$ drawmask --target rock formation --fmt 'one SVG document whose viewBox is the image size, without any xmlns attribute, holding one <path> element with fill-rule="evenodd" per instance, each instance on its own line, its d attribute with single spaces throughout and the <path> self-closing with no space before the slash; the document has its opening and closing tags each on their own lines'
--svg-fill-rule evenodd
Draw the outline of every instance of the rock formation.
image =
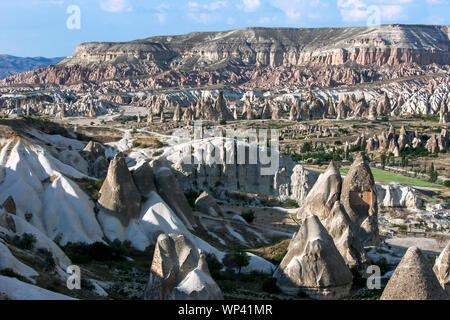
<svg viewBox="0 0 450 320">
<path fill-rule="evenodd" d="M 254 112 L 251 104 L 247 99 L 244 105 L 243 113 L 242 114 L 242 118 L 248 120 L 253 120 L 254 118 Z"/>
<path fill-rule="evenodd" d="M 449 297 L 450 297 L 450 241 L 437 259 L 436 258 L 435 264 L 433 269 L 439 281 Z"/>
<path fill-rule="evenodd" d="M 445 101 L 446 100 L 442 100 L 439 114 L 440 116 L 440 123 L 442 124 L 446 124 L 450 123 L 450 112 L 448 106 Z"/>
<path fill-rule="evenodd" d="M 214 109 L 217 114 L 217 119 L 220 120 L 224 120 L 229 121 L 233 120 L 233 116 L 228 108 L 227 103 L 225 99 L 222 91 L 220 91 L 217 99 L 214 106 Z"/>
<path fill-rule="evenodd" d="M 406 76 L 420 72 L 430 65 L 444 65 L 450 63 L 450 57 L 446 45 L 449 37 L 447 26 L 409 25 L 399 25 L 384 25 L 377 28 L 368 27 L 358 28 L 321 28 L 303 29 L 281 28 L 246 28 L 232 31 L 195 33 L 169 37 L 161 36 L 123 43 L 86 43 L 79 45 L 76 51 L 57 65 L 27 72 L 0 81 L 2 85 L 15 83 L 67 85 L 82 82 L 98 82 L 122 78 L 130 78 L 129 82 L 148 88 L 172 87 L 195 84 L 212 85 L 218 83 L 229 85 L 244 84 L 255 87 L 259 85 L 283 87 L 296 84 L 331 86 L 342 84 L 356 84 L 383 79 Z M 220 73 L 215 69 L 220 64 Z"/>
<path fill-rule="evenodd" d="M 359 228 L 358 235 L 364 246 L 376 246 L 379 244 L 378 213 L 377 196 L 374 178 L 366 160 L 362 154 L 358 154 L 355 159 L 351 167 L 342 184 L 341 201 L 352 222 Z"/>
<path fill-rule="evenodd" d="M 327 217 L 337 200 L 339 202 L 342 184 L 342 181 L 340 173 L 333 160 L 326 171 L 320 175 L 317 181 L 306 197 L 306 198 L 302 206 L 298 211 L 297 218 L 300 219 L 312 214 L 316 215 L 321 220 Z"/>
<path fill-rule="evenodd" d="M 156 191 L 156 187 L 154 181 L 154 174 L 152 169 L 148 162 L 144 162 L 141 166 L 132 172 L 133 180 L 137 188 L 142 196 L 148 198 L 150 195 L 150 193 Z"/>
<path fill-rule="evenodd" d="M 13 197 L 9 196 L 4 202 L 2 206 L 8 214 L 9 213 L 15 215 L 16 213 L 16 205 L 14 201 Z"/>
<path fill-rule="evenodd" d="M 195 210 L 207 215 L 209 215 L 215 217 L 223 216 L 223 213 L 219 206 L 218 206 L 216 201 L 209 193 L 205 191 L 196 199 L 195 204 Z"/>
<path fill-rule="evenodd" d="M 438 134 L 434 134 L 430 137 L 425 146 L 426 149 L 431 153 L 437 153 L 441 151 L 447 151 L 450 147 L 450 134 L 448 130 L 446 129 L 442 129 L 442 131 Z"/>
<path fill-rule="evenodd" d="M 195 110 L 194 106 L 189 106 L 185 111 L 182 117 L 182 120 L 186 122 L 194 121 L 195 119 Z"/>
<path fill-rule="evenodd" d="M 300 292 L 304 292 L 314 299 L 338 299 L 344 297 L 348 294 L 351 287 L 353 278 L 349 269 L 334 243 L 333 240 L 316 216 L 310 215 L 304 221 L 301 228 L 293 238 L 289 246 L 288 251 L 274 275 L 277 280 L 278 287 L 286 294 L 296 295 Z"/>
<path fill-rule="evenodd" d="M 153 123 L 153 114 L 150 108 L 147 115 L 147 123 Z"/>
<path fill-rule="evenodd" d="M 418 196 L 417 192 L 414 188 L 397 184 L 389 183 L 390 184 L 380 183 L 376 185 L 378 201 L 378 205 L 387 208 L 405 208 L 416 209 L 421 208 L 422 204 L 421 200 Z"/>
<path fill-rule="evenodd" d="M 261 115 L 261 119 L 271 119 L 272 115 L 272 112 L 270 104 L 267 101 L 264 105 L 264 107 Z"/>
<path fill-rule="evenodd" d="M 201 251 L 184 235 L 176 235 L 172 234 L 168 235 L 162 234 L 158 238 L 153 258 L 149 280 L 143 295 L 143 300 L 223 300 L 223 296 L 220 289 L 211 277 L 208 268 L 205 258 Z"/>
<path fill-rule="evenodd" d="M 340 201 L 342 182 L 340 173 L 333 160 L 327 169 L 319 178 L 307 196 L 302 206 L 298 211 L 297 218 L 301 219 L 311 214 L 316 215 L 333 239 L 336 246 L 349 267 L 357 266 L 361 268 L 366 264 L 367 260 L 361 241 L 358 239 L 357 228 L 350 219 Z"/>
<path fill-rule="evenodd" d="M 100 157 L 105 157 L 105 150 L 101 144 L 93 141 L 90 141 L 86 146 L 81 152 L 81 154 L 86 160 L 87 161 L 91 163 L 95 162 L 96 159 Z"/>
<path fill-rule="evenodd" d="M 238 120 L 239 119 L 238 114 L 237 108 L 235 108 L 233 112 L 233 118 L 234 120 Z"/>
<path fill-rule="evenodd" d="M 327 230 L 331 237 L 332 237 L 336 247 L 344 259 L 346 263 L 350 268 L 355 267 L 362 271 L 368 264 L 368 259 L 365 253 L 364 248 L 356 233 L 356 227 L 350 219 L 345 211 L 345 209 L 339 201 L 336 201 L 329 214 L 321 221 L 323 225 Z"/>
<path fill-rule="evenodd" d="M 131 174 L 125 161 L 123 154 L 119 152 L 110 163 L 107 176 L 99 193 L 100 195 L 98 202 L 102 210 L 106 210 L 107 212 L 117 216 L 126 227 L 131 219 L 137 218 L 140 216 L 141 208 L 141 195 L 134 182 Z"/>
<path fill-rule="evenodd" d="M 290 187 L 291 193 L 290 197 L 297 200 L 298 204 L 300 205 L 302 204 L 312 188 L 315 184 L 320 174 L 318 172 L 306 169 L 301 165 L 296 165 L 292 171 Z"/>
<path fill-rule="evenodd" d="M 192 229 L 196 224 L 192 214 L 192 210 L 176 178 L 170 169 L 166 168 L 161 168 L 156 172 L 155 177 L 156 186 L 159 194 L 162 198 L 170 207 L 174 212 L 183 222 L 187 228 Z"/>
<path fill-rule="evenodd" d="M 395 270 L 395 271 L 384 290 L 380 300 L 447 300 L 448 298 L 445 292 L 442 288 L 428 261 L 417 247 L 410 247 Z"/>
<path fill-rule="evenodd" d="M 380 97 L 377 108 L 377 114 L 382 116 L 383 115 L 389 115 L 391 110 L 391 103 L 389 98 L 386 92 Z"/>
<path fill-rule="evenodd" d="M 178 122 L 180 122 L 182 117 L 182 111 L 180 106 L 179 105 L 177 106 L 176 107 L 174 111 L 173 121 Z"/>
<path fill-rule="evenodd" d="M 242 192 L 277 198 L 281 200 L 292 199 L 301 204 L 318 176 L 316 172 L 304 168 L 300 165 L 296 165 L 290 157 L 286 157 L 277 153 L 273 156 L 279 162 L 273 161 L 272 165 L 277 165 L 272 172 L 264 173 L 264 167 L 259 161 L 255 164 L 240 164 L 235 162 L 227 164 L 226 153 L 217 153 L 221 156 L 217 160 L 213 153 L 223 147 L 231 155 L 236 155 L 241 148 L 245 149 L 246 160 L 249 156 L 249 147 L 242 142 L 232 139 L 215 138 L 201 141 L 193 141 L 190 149 L 194 150 L 193 154 L 186 154 L 180 157 L 180 150 L 177 146 L 167 151 L 159 164 L 153 164 L 155 172 L 162 167 L 169 167 L 173 169 L 182 188 L 186 192 L 193 190 L 202 193 L 205 189 L 213 190 L 217 199 L 227 200 L 234 194 Z M 255 151 L 260 154 L 265 152 L 256 147 Z M 223 165 L 217 163 L 221 161 Z"/>
</svg>

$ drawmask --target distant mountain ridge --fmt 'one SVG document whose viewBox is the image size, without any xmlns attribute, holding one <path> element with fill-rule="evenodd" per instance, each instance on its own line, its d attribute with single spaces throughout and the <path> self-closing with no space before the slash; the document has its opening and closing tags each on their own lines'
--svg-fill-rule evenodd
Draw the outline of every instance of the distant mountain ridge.
<svg viewBox="0 0 450 320">
<path fill-rule="evenodd" d="M 63 57 L 50 58 L 40 57 L 20 57 L 2 54 L 0 54 L 0 79 L 13 75 L 24 72 L 57 64 L 65 58 Z"/>
<path fill-rule="evenodd" d="M 396 24 L 374 27 L 326 28 L 262 28 L 258 27 L 216 32 L 196 32 L 175 36 L 159 36 L 127 42 L 95 42 L 79 44 L 75 52 L 56 65 L 19 74 L 0 81 L 1 85 L 20 84 L 61 85 L 110 86 L 131 89 L 154 89 L 172 87 L 198 87 L 222 84 L 252 88 L 282 88 L 286 86 L 313 86 L 332 87 L 357 84 L 434 73 L 447 73 L 450 69 L 450 26 L 416 25 L 401 25 Z"/>
</svg>

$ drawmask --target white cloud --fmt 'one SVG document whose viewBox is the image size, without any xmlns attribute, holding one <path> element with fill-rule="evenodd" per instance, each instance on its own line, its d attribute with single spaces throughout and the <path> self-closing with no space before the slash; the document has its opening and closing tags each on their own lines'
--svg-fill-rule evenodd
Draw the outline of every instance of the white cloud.
<svg viewBox="0 0 450 320">
<path fill-rule="evenodd" d="M 363 2 L 359 0 L 338 0 L 337 4 L 340 9 L 341 17 L 344 22 L 356 22 L 366 20 L 368 16 L 368 12 L 367 5 Z"/>
<path fill-rule="evenodd" d="M 246 12 L 252 12 L 257 10 L 261 5 L 261 1 L 259 0 L 243 0 L 242 3 L 241 8 Z"/>
<path fill-rule="evenodd" d="M 340 10 L 341 17 L 344 22 L 360 22 L 368 20 L 374 13 L 374 9 L 379 12 L 379 18 L 382 20 L 386 20 L 391 21 L 406 18 L 406 9 L 409 4 L 415 2 L 412 0 L 343 0 L 338 0 L 337 5 Z M 435 0 L 426 0 L 429 1 L 437 1 Z"/>
<path fill-rule="evenodd" d="M 217 1 L 206 4 L 203 5 L 197 2 L 191 1 L 189 1 L 186 6 L 190 11 L 198 11 L 200 10 L 215 11 L 228 6 L 228 2 L 224 1 Z"/>
<path fill-rule="evenodd" d="M 133 9 L 132 8 L 128 2 L 128 0 L 100 0 L 100 6 L 104 11 L 116 13 L 126 11 L 130 11 Z"/>
<path fill-rule="evenodd" d="M 161 13 L 156 13 L 156 16 L 160 24 L 163 24 L 167 22 L 167 17 L 166 13 L 160 12 Z"/>
<path fill-rule="evenodd" d="M 212 11 L 214 11 L 228 6 L 228 3 L 225 1 L 218 1 L 202 6 L 206 9 Z"/>
<path fill-rule="evenodd" d="M 228 25 L 232 25 L 235 24 L 235 20 L 231 17 L 229 17 L 226 22 L 227 22 Z"/>
<path fill-rule="evenodd" d="M 217 19 L 212 15 L 208 13 L 200 12 L 191 12 L 187 14 L 189 18 L 190 19 L 197 23 L 204 24 L 209 24 L 215 21 Z"/>
<path fill-rule="evenodd" d="M 271 2 L 272 6 L 278 8 L 284 12 L 288 20 L 292 22 L 299 22 L 304 16 L 308 16 L 309 18 L 318 17 L 318 15 L 311 14 L 311 11 L 317 11 L 317 9 L 321 4 L 321 0 L 272 0 Z"/>
<path fill-rule="evenodd" d="M 219 10 L 228 7 L 228 1 L 216 1 L 210 2 L 206 4 L 202 4 L 198 2 L 193 1 L 189 1 L 185 7 L 187 10 L 187 17 L 196 23 L 206 24 L 210 24 L 218 21 L 223 19 L 220 14 Z M 228 24 L 233 24 L 229 22 L 231 21 L 227 21 Z"/>
</svg>

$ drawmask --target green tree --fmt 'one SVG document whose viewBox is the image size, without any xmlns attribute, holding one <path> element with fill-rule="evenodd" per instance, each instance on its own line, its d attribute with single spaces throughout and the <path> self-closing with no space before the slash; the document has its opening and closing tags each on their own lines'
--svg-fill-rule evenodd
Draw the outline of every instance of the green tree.
<svg viewBox="0 0 450 320">
<path fill-rule="evenodd" d="M 253 222 L 255 218 L 254 213 L 256 213 L 252 210 L 247 210 L 249 211 L 244 211 L 241 215 L 247 223 L 251 223 Z"/>
<path fill-rule="evenodd" d="M 306 142 L 301 148 L 301 153 L 307 153 L 312 151 L 312 149 L 313 151 L 312 142 Z"/>
<path fill-rule="evenodd" d="M 435 171 L 434 163 L 431 163 L 430 170 L 429 169 L 430 182 L 436 182 L 438 178 L 438 174 L 436 170 Z"/>
<path fill-rule="evenodd" d="M 386 163 L 387 158 L 386 160 L 386 154 L 384 153 L 382 154 L 381 155 L 381 165 L 383 170 L 385 169 Z"/>
<path fill-rule="evenodd" d="M 224 265 L 229 268 L 236 268 L 238 269 L 238 273 L 240 274 L 242 269 L 243 268 L 249 265 L 250 261 L 250 257 L 246 252 L 242 250 L 239 250 L 234 252 L 226 254 L 223 260 Z"/>
</svg>

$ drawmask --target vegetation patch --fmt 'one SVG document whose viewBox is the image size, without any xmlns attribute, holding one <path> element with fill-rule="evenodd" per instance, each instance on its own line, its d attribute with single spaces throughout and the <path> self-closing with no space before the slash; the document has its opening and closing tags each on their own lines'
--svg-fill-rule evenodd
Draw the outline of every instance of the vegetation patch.
<svg viewBox="0 0 450 320">
<path fill-rule="evenodd" d="M 97 261 L 124 260 L 124 255 L 128 254 L 131 245 L 127 242 L 122 243 L 117 239 L 107 245 L 101 242 L 96 242 L 92 244 L 78 243 L 70 243 L 66 245 L 63 249 L 68 257 L 75 263 L 87 263 L 93 261 Z"/>
</svg>

